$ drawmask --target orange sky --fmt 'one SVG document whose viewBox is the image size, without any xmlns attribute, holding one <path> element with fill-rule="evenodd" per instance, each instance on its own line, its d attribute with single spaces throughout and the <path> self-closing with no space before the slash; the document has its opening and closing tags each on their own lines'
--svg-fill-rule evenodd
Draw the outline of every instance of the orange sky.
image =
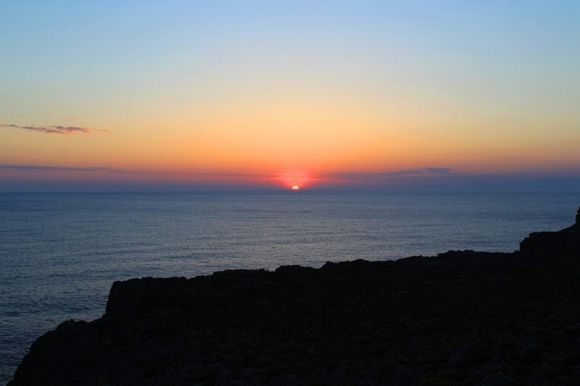
<svg viewBox="0 0 580 386">
<path fill-rule="evenodd" d="M 9 20 L 0 29 L 5 41 L 0 94 L 0 180 L 90 180 L 208 183 L 293 184 L 287 176 L 311 185 L 327 183 L 340 173 L 387 173 L 433 167 L 452 169 L 454 173 L 473 174 L 567 171 L 580 169 L 580 115 L 576 104 L 580 97 L 578 37 L 569 31 L 579 25 L 566 16 L 574 13 L 533 6 L 524 11 L 494 0 L 485 6 L 445 0 L 440 6 L 403 4 L 386 7 L 378 2 L 345 2 L 330 9 L 322 2 L 297 2 L 290 5 L 251 1 L 243 6 L 228 2 L 197 6 L 170 2 L 159 6 L 117 7 L 112 14 L 106 5 L 65 8 L 40 2 L 11 5 Z M 32 20 L 26 32 L 14 27 L 17 21 Z"/>
</svg>

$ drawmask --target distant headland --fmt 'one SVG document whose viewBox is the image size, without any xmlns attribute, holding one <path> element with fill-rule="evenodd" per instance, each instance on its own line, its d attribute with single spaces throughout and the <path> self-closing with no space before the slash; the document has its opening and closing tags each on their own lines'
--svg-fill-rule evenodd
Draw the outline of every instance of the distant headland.
<svg viewBox="0 0 580 386">
<path fill-rule="evenodd" d="M 293 385 L 580 385 L 580 208 L 575 224 L 561 231 L 533 233 L 521 242 L 519 251 L 508 253 L 451 251 L 432 257 L 417 256 L 396 261 L 370 262 L 361 260 L 339 263 L 328 263 L 318 269 L 284 265 L 273 272 L 261 270 L 225 271 L 193 278 L 143 278 L 114 283 L 110 292 L 105 314 L 95 321 L 68 321 L 37 339 L 18 368 L 10 385 Z"/>
</svg>

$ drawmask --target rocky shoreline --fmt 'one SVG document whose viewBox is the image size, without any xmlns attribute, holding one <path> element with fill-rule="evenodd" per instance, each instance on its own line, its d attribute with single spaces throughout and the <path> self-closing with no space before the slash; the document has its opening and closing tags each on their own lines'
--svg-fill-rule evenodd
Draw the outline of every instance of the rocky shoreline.
<svg viewBox="0 0 580 386">
<path fill-rule="evenodd" d="M 533 233 L 521 243 L 520 250 L 513 253 L 492 253 L 468 251 L 452 251 L 433 257 L 412 257 L 396 261 L 327 263 L 319 269 L 290 266 L 281 267 L 273 272 L 258 270 L 226 271 L 194 278 L 136 279 L 114 283 L 110 292 L 105 314 L 94 322 L 68 321 L 37 339 L 18 368 L 10 385 L 292 385 L 580 385 L 580 209 L 574 225 L 559 232 Z"/>
</svg>

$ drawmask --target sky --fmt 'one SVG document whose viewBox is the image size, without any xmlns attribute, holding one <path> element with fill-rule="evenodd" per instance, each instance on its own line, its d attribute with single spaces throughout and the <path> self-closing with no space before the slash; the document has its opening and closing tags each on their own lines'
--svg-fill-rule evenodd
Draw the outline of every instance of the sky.
<svg viewBox="0 0 580 386">
<path fill-rule="evenodd" d="M 77 188 L 178 187 L 226 186 L 286 188 L 296 184 L 306 187 L 394 185 L 416 181 L 438 181 L 443 184 L 465 181 L 543 180 L 552 178 L 579 183 L 580 175 L 580 2 L 574 0 L 398 1 L 335 0 L 259 1 L 112 0 L 90 1 L 0 0 L 0 190 Z"/>
</svg>

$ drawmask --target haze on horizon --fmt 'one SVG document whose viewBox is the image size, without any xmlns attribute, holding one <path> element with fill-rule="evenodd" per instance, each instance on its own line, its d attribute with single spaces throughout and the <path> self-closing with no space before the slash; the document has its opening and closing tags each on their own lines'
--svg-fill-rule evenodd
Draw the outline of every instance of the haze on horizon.
<svg viewBox="0 0 580 386">
<path fill-rule="evenodd" d="M 580 2 L 570 0 L 544 1 L 311 1 L 111 1 L 87 2 L 38 0 L 0 3 L 0 190 L 92 186 L 192 186 L 363 186 L 437 180 L 442 185 L 475 180 L 512 181 L 558 179 L 577 183 L 580 179 Z"/>
</svg>

